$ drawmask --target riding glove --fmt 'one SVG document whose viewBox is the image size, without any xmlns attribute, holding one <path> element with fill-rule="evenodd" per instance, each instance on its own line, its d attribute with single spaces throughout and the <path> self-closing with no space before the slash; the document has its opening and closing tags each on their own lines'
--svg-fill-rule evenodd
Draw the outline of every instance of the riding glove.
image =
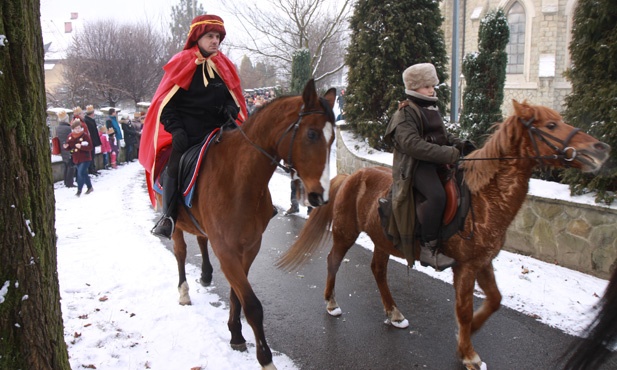
<svg viewBox="0 0 617 370">
<path fill-rule="evenodd" d="M 188 138 L 187 134 L 185 130 L 179 129 L 181 130 L 177 130 L 172 133 L 172 149 L 178 152 L 183 152 L 187 150 L 188 148 L 189 143 L 188 142 Z"/>
</svg>

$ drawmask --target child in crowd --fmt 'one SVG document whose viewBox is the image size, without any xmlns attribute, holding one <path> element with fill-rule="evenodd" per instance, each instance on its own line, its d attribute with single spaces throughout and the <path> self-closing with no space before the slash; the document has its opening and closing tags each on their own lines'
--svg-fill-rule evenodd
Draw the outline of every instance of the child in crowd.
<svg viewBox="0 0 617 370">
<path fill-rule="evenodd" d="M 110 157 L 111 147 L 108 138 L 107 131 L 105 126 L 100 126 L 98 129 L 99 133 L 99 137 L 101 142 L 101 151 L 103 158 L 103 168 L 105 169 L 109 169 L 110 167 L 110 160 L 109 155 Z"/>
</svg>

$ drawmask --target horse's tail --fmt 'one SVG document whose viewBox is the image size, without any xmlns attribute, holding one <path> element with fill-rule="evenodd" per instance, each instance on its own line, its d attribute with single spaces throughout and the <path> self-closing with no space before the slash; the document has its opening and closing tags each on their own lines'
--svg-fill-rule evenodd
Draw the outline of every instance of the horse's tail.
<svg viewBox="0 0 617 370">
<path fill-rule="evenodd" d="M 303 227 L 295 243 L 280 257 L 276 263 L 277 267 L 286 271 L 294 270 L 304 265 L 314 252 L 328 240 L 330 234 L 328 232 L 332 223 L 333 215 L 333 208 L 335 203 L 336 195 L 341 185 L 348 175 L 338 175 L 331 180 L 328 203 L 312 210 L 309 218 Z"/>
<path fill-rule="evenodd" d="M 564 370 L 572 370 L 595 369 L 599 367 L 607 358 L 611 353 L 612 348 L 617 342 L 617 268 L 613 273 L 606 290 L 602 298 L 599 303 L 599 310 L 596 317 L 585 331 L 585 337 L 576 339 L 569 347 L 560 360 L 565 362 Z"/>
</svg>

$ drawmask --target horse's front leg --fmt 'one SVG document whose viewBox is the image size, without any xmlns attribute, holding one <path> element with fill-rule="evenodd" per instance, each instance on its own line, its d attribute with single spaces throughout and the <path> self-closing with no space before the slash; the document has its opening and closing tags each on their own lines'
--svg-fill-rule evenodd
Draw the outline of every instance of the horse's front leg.
<svg viewBox="0 0 617 370">
<path fill-rule="evenodd" d="M 326 285 L 324 291 L 324 298 L 326 302 L 326 308 L 328 313 L 332 316 L 339 316 L 343 313 L 335 299 L 335 292 L 336 276 L 344 257 L 353 244 L 355 240 L 347 241 L 336 230 L 333 234 L 333 246 L 327 257 L 327 274 Z"/>
<path fill-rule="evenodd" d="M 230 343 L 233 349 L 241 349 L 246 347 L 245 340 L 241 332 L 240 310 L 244 310 L 244 315 L 248 323 L 253 330 L 255 337 L 257 359 L 263 368 L 270 370 L 276 369 L 272 361 L 272 354 L 266 340 L 263 325 L 263 308 L 261 303 L 254 293 L 247 277 L 250 267 L 259 249 L 259 243 L 250 247 L 245 247 L 240 261 L 236 252 L 230 251 L 231 247 L 226 246 L 221 250 L 221 246 L 217 245 L 217 256 L 220 262 L 220 267 L 230 284 L 232 290 L 230 296 L 230 315 L 228 325 L 232 337 Z M 261 243 L 261 239 L 257 242 Z"/>
<path fill-rule="evenodd" d="M 180 305 L 191 305 L 191 300 L 189 294 L 189 288 L 186 277 L 185 266 L 187 251 L 187 246 L 184 237 L 183 231 L 178 228 L 177 227 L 172 235 L 174 255 L 175 255 L 177 263 L 179 276 L 178 290 L 180 295 L 179 300 Z"/>
<path fill-rule="evenodd" d="M 476 271 L 471 267 L 463 263 L 459 263 L 453 267 L 453 283 L 455 290 L 456 299 L 455 308 L 458 326 L 458 341 L 457 352 L 463 363 L 467 369 L 480 370 L 482 362 L 479 356 L 475 351 L 471 342 L 473 311 L 473 293 L 476 277 Z"/>
<path fill-rule="evenodd" d="M 201 276 L 199 281 L 201 285 L 205 287 L 210 286 L 212 280 L 213 268 L 210 261 L 209 254 L 207 246 L 208 238 L 203 236 L 197 236 L 198 243 L 202 256 L 202 263 Z"/>
<path fill-rule="evenodd" d="M 491 263 L 479 271 L 477 275 L 477 280 L 480 287 L 484 292 L 486 297 L 481 307 L 474 312 L 471 328 L 472 334 L 479 330 L 489 317 L 500 308 L 500 305 L 502 297 L 495 280 L 493 265 Z"/>
<path fill-rule="evenodd" d="M 371 269 L 380 292 L 382 303 L 390 324 L 398 328 L 406 328 L 410 325 L 408 321 L 397 308 L 390 291 L 387 280 L 387 268 L 389 260 L 389 254 L 382 249 L 375 245 L 373 256 L 371 263 Z"/>
</svg>

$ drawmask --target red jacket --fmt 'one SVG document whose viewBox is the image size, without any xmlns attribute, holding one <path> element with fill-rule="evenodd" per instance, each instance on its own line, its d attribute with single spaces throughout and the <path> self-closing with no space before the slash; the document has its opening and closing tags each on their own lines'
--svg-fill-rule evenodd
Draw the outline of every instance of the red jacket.
<svg viewBox="0 0 617 370">
<path fill-rule="evenodd" d="M 84 131 L 78 136 L 73 136 L 72 133 L 68 135 L 65 145 L 68 145 L 68 149 L 72 156 L 73 163 L 77 164 L 88 161 L 92 160 L 91 150 L 93 149 L 93 145 L 89 135 Z M 82 145 L 87 141 L 88 145 Z M 77 144 L 81 144 L 78 149 Z"/>
<path fill-rule="evenodd" d="M 111 152 L 111 146 L 108 140 L 108 139 L 107 135 L 101 132 L 100 131 L 99 136 L 101 143 L 101 153 L 107 153 Z"/>
</svg>

